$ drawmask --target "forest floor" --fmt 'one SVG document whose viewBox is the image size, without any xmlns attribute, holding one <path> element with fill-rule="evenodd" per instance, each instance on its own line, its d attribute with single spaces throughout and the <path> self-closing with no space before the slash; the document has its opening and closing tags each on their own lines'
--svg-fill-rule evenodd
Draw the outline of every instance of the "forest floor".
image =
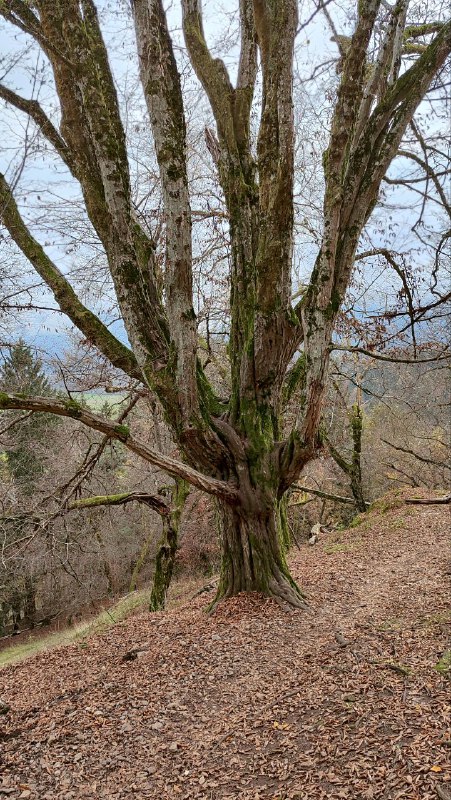
<svg viewBox="0 0 451 800">
<path fill-rule="evenodd" d="M 212 595 L 205 593 L 169 611 L 152 615 L 142 612 L 87 640 L 47 651 L 0 671 L 0 696 L 12 706 L 0 719 L 0 799 L 69 800 L 106 798 L 148 800 L 318 800 L 322 799 L 451 800 L 450 684 L 442 654 L 450 648 L 451 615 L 449 605 L 449 507 L 381 504 L 349 530 L 324 535 L 316 546 L 291 551 L 291 570 L 308 595 L 311 611 L 284 612 L 276 604 L 258 596 L 239 596 L 220 605 L 213 616 L 203 613 Z M 133 649 L 137 658 L 123 660 Z"/>
</svg>

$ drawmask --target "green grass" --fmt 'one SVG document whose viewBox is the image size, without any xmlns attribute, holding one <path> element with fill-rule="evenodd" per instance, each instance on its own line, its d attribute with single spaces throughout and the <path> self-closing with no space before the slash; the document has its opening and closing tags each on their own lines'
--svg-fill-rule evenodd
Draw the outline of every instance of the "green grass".
<svg viewBox="0 0 451 800">
<path fill-rule="evenodd" d="M 395 518 L 390 524 L 390 528 L 393 529 L 403 529 L 407 526 L 406 525 L 404 521 L 403 518 Z"/>
<path fill-rule="evenodd" d="M 451 625 L 451 611 L 443 611 L 425 616 L 420 618 L 417 623 L 418 627 L 427 628 L 432 628 L 436 626 Z"/>
<path fill-rule="evenodd" d="M 349 523 L 347 527 L 350 528 L 355 528 L 362 525 L 365 519 L 365 515 L 361 514 L 357 514 Z"/>
<path fill-rule="evenodd" d="M 349 542 L 332 542 L 325 545 L 323 549 L 327 555 L 331 555 L 335 553 L 346 552 L 350 552 L 356 549 L 361 546 L 362 542 L 360 539 Z"/>
<path fill-rule="evenodd" d="M 87 647 L 89 637 L 104 631 L 132 615 L 136 611 L 148 607 L 150 600 L 150 589 L 145 589 L 130 594 L 122 598 L 115 604 L 107 610 L 105 610 L 93 619 L 72 628 L 67 628 L 63 631 L 32 639 L 27 642 L 14 644 L 0 652 L 0 667 L 20 661 L 50 649 L 61 646 L 79 642 L 81 647 Z"/>
<path fill-rule="evenodd" d="M 127 395 L 124 393 L 108 393 L 92 391 L 88 391 L 81 394 L 79 400 L 86 403 L 92 411 L 100 412 L 106 404 L 110 408 L 113 414 L 117 414 L 120 409 L 121 404 Z"/>
<path fill-rule="evenodd" d="M 438 671 L 442 677 L 451 680 L 451 650 L 447 650 L 443 655 L 439 661 L 435 666 L 436 671 Z"/>
<path fill-rule="evenodd" d="M 402 629 L 405 625 L 404 621 L 399 618 L 390 618 L 375 626 L 376 630 L 385 631 L 398 631 Z"/>
</svg>

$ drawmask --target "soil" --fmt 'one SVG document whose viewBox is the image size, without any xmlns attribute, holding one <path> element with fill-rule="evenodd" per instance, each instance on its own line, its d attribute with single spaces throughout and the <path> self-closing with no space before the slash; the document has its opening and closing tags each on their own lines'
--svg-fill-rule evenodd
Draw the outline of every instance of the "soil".
<svg viewBox="0 0 451 800">
<path fill-rule="evenodd" d="M 451 615 L 449 605 L 449 509 L 442 506 L 406 506 L 395 502 L 376 509 L 347 531 L 322 535 L 316 546 L 291 551 L 291 570 L 308 597 L 311 611 L 283 611 L 277 604 L 258 595 L 242 595 L 222 603 L 210 617 L 204 611 L 214 593 L 203 593 L 175 609 L 157 614 L 141 613 L 84 642 L 54 649 L 0 671 L 0 697 L 12 707 L 1 719 L 0 798 L 40 800 L 120 798 L 151 800 L 335 800 L 340 798 L 386 800 L 451 800 L 450 681 L 435 666 L 450 645 Z"/>
</svg>

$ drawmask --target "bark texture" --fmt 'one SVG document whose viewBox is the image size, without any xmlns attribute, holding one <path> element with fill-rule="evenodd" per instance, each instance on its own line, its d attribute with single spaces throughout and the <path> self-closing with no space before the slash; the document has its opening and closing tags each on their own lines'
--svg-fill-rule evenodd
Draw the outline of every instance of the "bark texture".
<svg viewBox="0 0 451 800">
<path fill-rule="evenodd" d="M 178 535 L 180 520 L 189 490 L 188 484 L 181 480 L 177 480 L 173 486 L 168 489 L 170 494 L 169 511 L 162 519 L 163 527 L 162 537 L 157 550 L 150 603 L 150 611 L 164 610 L 166 603 L 167 593 L 171 582 L 178 545 Z"/>
<path fill-rule="evenodd" d="M 258 592 L 275 598 L 279 603 L 301 608 L 307 608 L 307 602 L 303 594 L 290 575 L 284 556 L 284 545 L 279 508 L 269 507 L 262 499 L 259 505 L 251 509 L 233 508 L 226 504 L 218 502 L 218 507 L 222 548 L 222 561 L 220 581 L 217 595 L 214 605 L 221 599 L 243 592 Z"/>
</svg>

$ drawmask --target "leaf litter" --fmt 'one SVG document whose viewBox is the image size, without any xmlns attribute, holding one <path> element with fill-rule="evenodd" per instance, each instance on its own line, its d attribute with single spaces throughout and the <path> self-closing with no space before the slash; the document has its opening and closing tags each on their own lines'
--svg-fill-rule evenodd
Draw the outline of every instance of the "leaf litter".
<svg viewBox="0 0 451 800">
<path fill-rule="evenodd" d="M 0 695 L 12 708 L 0 718 L 0 799 L 60 800 L 141 798 L 145 800 L 413 800 L 451 800 L 451 770 L 450 681 L 434 668 L 450 644 L 451 617 L 449 605 L 449 513 L 441 507 L 404 507 L 371 513 L 359 527 L 323 536 L 315 547 L 291 552 L 290 569 L 309 597 L 310 611 L 283 611 L 276 603 L 258 595 L 241 595 L 222 603 L 211 617 L 204 610 L 213 593 L 203 594 L 176 609 L 156 614 L 140 613 L 84 643 L 57 648 L 0 671 Z"/>
</svg>

